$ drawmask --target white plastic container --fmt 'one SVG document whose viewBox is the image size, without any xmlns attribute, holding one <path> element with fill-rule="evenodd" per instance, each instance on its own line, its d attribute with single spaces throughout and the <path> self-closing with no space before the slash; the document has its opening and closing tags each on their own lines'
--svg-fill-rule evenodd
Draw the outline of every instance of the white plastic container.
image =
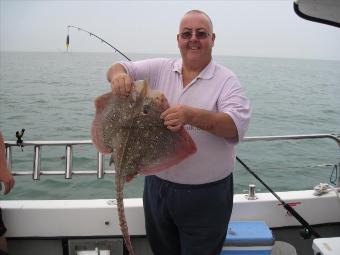
<svg viewBox="0 0 340 255">
<path fill-rule="evenodd" d="M 314 255 L 340 255 L 340 237 L 334 237 L 332 238 L 318 238 L 313 240 L 313 244 L 312 247 L 314 251 Z"/>
</svg>

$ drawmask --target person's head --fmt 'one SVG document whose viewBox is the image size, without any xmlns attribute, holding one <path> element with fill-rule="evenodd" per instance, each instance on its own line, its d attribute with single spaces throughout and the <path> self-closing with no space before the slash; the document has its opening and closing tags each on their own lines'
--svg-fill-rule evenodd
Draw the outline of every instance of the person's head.
<svg viewBox="0 0 340 255">
<path fill-rule="evenodd" d="M 214 46 L 215 35 L 213 32 L 213 25 L 208 15 L 202 11 L 198 10 L 191 10 L 186 13 L 181 20 L 179 28 L 179 33 L 177 36 L 178 46 L 180 50 L 182 57 L 184 63 L 198 65 L 203 67 L 207 65 L 211 60 L 212 56 L 211 55 L 213 46 Z"/>
</svg>

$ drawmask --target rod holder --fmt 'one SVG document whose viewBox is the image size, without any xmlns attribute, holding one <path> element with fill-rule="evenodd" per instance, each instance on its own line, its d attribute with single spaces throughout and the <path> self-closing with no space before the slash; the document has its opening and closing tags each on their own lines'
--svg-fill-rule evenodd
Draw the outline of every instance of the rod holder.
<svg viewBox="0 0 340 255">
<path fill-rule="evenodd" d="M 248 192 L 249 193 L 245 195 L 246 199 L 251 200 L 255 200 L 257 199 L 256 192 L 256 186 L 253 184 L 249 184 Z"/>
<path fill-rule="evenodd" d="M 97 173 L 97 177 L 98 179 L 102 179 L 104 176 L 104 157 L 102 153 L 98 152 L 97 157 L 98 166 Z"/>
<path fill-rule="evenodd" d="M 41 146 L 39 145 L 35 145 L 34 148 L 34 155 L 33 170 L 33 174 L 32 176 L 33 180 L 40 180 L 41 162 Z"/>
<path fill-rule="evenodd" d="M 72 178 L 73 158 L 73 150 L 72 145 L 66 145 L 66 164 L 65 179 L 70 179 Z"/>
</svg>

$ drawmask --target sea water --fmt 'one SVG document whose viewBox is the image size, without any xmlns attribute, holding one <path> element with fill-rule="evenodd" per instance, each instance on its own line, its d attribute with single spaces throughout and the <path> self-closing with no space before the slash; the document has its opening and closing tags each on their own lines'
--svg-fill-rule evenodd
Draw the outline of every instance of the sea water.
<svg viewBox="0 0 340 255">
<path fill-rule="evenodd" d="M 24 141 L 40 140 L 90 140 L 90 127 L 95 114 L 94 99 L 98 96 L 111 90 L 106 78 L 106 71 L 114 61 L 123 60 L 119 55 L 111 53 L 80 53 L 68 52 L 50 53 L 0 52 L 0 127 L 6 141 L 16 141 L 15 132 L 25 127 Z M 214 56 L 215 61 L 231 69 L 239 78 L 252 104 L 253 113 L 247 136 L 297 135 L 303 134 L 340 133 L 340 61 L 222 56 Z M 320 182 L 328 182 L 334 167 L 340 162 L 340 149 L 334 141 L 328 139 L 300 140 L 265 142 L 242 142 L 237 146 L 238 156 L 275 191 L 311 189 Z M 114 175 L 107 175 L 102 179 L 97 179 L 96 175 L 88 176 L 76 176 L 66 181 L 63 176 L 50 176 L 42 175 L 39 181 L 34 181 L 31 176 L 15 176 L 16 186 L 5 199 L 67 199 L 114 198 Z M 65 147 L 42 147 L 42 170 L 65 170 Z M 74 146 L 74 170 L 96 170 L 96 150 L 91 146 Z M 33 147 L 26 146 L 22 149 L 13 147 L 13 162 L 12 167 L 14 171 L 33 171 Z M 235 193 L 243 193 L 249 184 L 255 184 L 261 193 L 267 190 L 237 162 L 234 174 Z M 142 197 L 144 177 L 139 176 L 125 187 L 126 197 Z M 132 60 L 165 56 L 128 54 Z M 110 169 L 107 157 L 104 169 Z"/>
</svg>

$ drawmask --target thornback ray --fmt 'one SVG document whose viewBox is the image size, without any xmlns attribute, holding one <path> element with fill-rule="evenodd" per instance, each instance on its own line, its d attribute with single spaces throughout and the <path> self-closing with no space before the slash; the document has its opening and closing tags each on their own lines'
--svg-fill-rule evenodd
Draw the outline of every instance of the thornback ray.
<svg viewBox="0 0 340 255">
<path fill-rule="evenodd" d="M 169 107 L 167 100 L 163 94 L 159 91 L 150 89 L 146 81 L 135 81 L 132 91 L 128 97 L 121 97 L 115 96 L 110 92 L 98 97 L 95 101 L 96 113 L 91 132 L 92 140 L 98 151 L 104 154 L 111 154 L 110 162 L 114 164 L 116 172 L 115 179 L 115 187 L 119 222 L 125 244 L 128 250 L 130 255 L 134 255 L 124 211 L 123 194 L 124 185 L 131 180 L 138 174 L 148 175 L 156 173 L 176 165 L 196 152 L 196 147 L 192 139 L 183 127 L 177 132 L 172 132 L 164 125 L 163 121 L 160 117 L 161 113 Z"/>
</svg>

